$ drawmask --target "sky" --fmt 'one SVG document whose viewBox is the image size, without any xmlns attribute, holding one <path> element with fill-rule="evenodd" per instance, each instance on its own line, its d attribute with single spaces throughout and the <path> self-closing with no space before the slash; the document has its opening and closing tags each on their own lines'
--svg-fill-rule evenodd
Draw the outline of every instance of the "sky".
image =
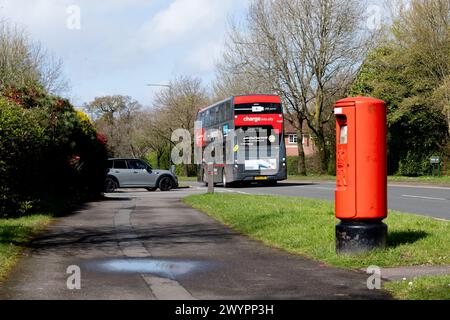
<svg viewBox="0 0 450 320">
<path fill-rule="evenodd" d="M 130 95 L 144 105 L 151 105 L 153 94 L 162 87 L 147 87 L 147 83 L 166 84 L 176 76 L 187 75 L 201 78 L 206 86 L 214 79 L 215 64 L 220 58 L 224 44 L 227 25 L 231 18 L 243 15 L 248 4 L 249 0 L 45 0 L 0 0 L 0 18 L 25 29 L 31 39 L 38 41 L 53 55 L 62 59 L 64 66 L 64 73 L 70 84 L 70 91 L 65 93 L 75 105 L 80 106 L 98 96 L 115 94 Z"/>
</svg>

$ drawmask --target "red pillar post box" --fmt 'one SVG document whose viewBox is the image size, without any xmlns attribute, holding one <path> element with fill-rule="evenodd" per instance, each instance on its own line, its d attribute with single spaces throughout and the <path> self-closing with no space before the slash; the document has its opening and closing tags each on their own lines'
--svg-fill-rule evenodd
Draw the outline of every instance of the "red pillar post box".
<svg viewBox="0 0 450 320">
<path fill-rule="evenodd" d="M 336 118 L 336 174 L 335 213 L 337 218 L 342 221 L 336 226 L 336 252 L 362 252 L 377 248 L 382 248 L 386 247 L 387 227 L 382 221 L 387 215 L 387 191 L 386 106 L 384 101 L 372 98 L 362 97 L 355 97 L 341 100 L 335 103 L 334 110 Z"/>
</svg>

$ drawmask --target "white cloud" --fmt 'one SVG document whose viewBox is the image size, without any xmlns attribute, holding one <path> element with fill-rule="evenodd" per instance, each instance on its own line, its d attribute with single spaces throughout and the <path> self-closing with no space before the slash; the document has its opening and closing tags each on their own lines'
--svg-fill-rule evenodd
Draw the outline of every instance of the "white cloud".
<svg viewBox="0 0 450 320">
<path fill-rule="evenodd" d="M 222 27 L 228 10 L 233 1 L 213 0 L 175 0 L 171 5 L 164 10 L 156 14 L 151 20 L 144 24 L 139 32 L 139 42 L 143 44 L 146 49 L 153 50 L 181 41 L 193 40 L 201 38 L 217 29 Z"/>
<path fill-rule="evenodd" d="M 189 72 L 204 73 L 209 72 L 214 69 L 217 62 L 220 59 L 223 47 L 223 42 L 220 38 L 217 40 L 202 44 L 192 50 L 181 63 L 186 67 L 184 69 Z"/>
<path fill-rule="evenodd" d="M 235 10 L 241 10 L 245 5 L 239 0 L 69 0 L 0 0 L 0 18 L 26 28 L 33 40 L 38 40 L 55 55 L 62 58 L 66 67 L 66 74 L 72 83 L 73 95 L 84 102 L 101 93 L 128 92 L 139 92 L 138 87 L 142 81 L 142 96 L 146 98 L 148 89 L 143 85 L 148 81 L 162 82 L 176 74 L 184 73 L 207 77 L 213 71 L 216 60 L 220 57 L 227 18 Z M 81 30 L 71 30 L 67 28 L 67 8 L 71 5 L 79 5 L 81 10 Z"/>
</svg>

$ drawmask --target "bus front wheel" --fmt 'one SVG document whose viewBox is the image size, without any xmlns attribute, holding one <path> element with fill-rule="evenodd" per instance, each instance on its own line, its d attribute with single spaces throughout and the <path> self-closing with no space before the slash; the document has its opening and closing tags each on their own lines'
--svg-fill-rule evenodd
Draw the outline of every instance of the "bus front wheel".
<svg viewBox="0 0 450 320">
<path fill-rule="evenodd" d="M 224 188 L 226 188 L 230 187 L 230 185 L 227 181 L 226 175 L 224 170 L 223 169 L 222 176 L 222 184 Z"/>
</svg>

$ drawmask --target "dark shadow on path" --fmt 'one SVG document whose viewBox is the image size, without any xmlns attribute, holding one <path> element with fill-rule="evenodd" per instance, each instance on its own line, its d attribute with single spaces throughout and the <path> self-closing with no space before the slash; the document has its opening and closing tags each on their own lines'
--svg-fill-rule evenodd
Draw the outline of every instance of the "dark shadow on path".
<svg viewBox="0 0 450 320">
<path fill-rule="evenodd" d="M 188 225 L 159 226 L 157 225 L 138 228 L 134 227 L 105 227 L 75 228 L 68 230 L 55 231 L 44 234 L 36 238 L 27 245 L 34 250 L 44 250 L 61 248 L 86 249 L 96 246 L 115 246 L 117 242 L 130 242 L 135 241 L 150 242 L 154 245 L 162 245 L 170 247 L 176 244 L 203 243 L 207 245 L 221 242 L 230 241 L 235 233 L 218 227 L 213 227 L 203 224 L 192 224 Z"/>
</svg>

